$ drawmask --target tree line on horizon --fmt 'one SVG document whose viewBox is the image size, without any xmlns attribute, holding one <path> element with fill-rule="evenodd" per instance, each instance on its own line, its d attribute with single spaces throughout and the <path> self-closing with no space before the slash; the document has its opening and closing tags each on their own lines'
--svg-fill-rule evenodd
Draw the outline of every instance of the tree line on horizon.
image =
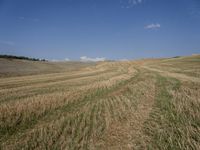
<svg viewBox="0 0 200 150">
<path fill-rule="evenodd" d="M 27 60 L 34 61 L 48 61 L 45 59 L 31 58 L 30 57 L 22 56 L 8 55 L 0 55 L 0 58 L 15 59 Z"/>
</svg>

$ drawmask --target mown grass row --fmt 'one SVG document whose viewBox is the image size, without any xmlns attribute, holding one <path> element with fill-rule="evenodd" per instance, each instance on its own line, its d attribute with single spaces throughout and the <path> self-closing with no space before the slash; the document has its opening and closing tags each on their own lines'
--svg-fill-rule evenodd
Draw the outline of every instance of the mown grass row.
<svg viewBox="0 0 200 150">
<path fill-rule="evenodd" d="M 68 104 L 51 111 L 49 115 L 46 114 L 43 119 L 36 118 L 40 120 L 40 124 L 35 124 L 35 126 L 31 126 L 23 131 L 19 131 L 8 140 L 3 142 L 3 148 L 7 149 L 15 147 L 14 149 L 23 149 L 21 148 L 30 149 L 45 149 L 43 148 L 52 149 L 59 149 L 63 148 L 72 149 L 90 149 L 94 148 L 97 142 L 101 148 L 101 143 L 98 142 L 109 127 L 110 122 L 114 119 L 116 121 L 122 121 L 128 112 L 135 108 L 130 105 L 132 102 L 134 106 L 135 103 L 140 96 L 144 96 L 140 92 L 131 86 L 139 82 L 143 82 L 144 78 L 138 74 L 129 80 L 123 81 L 115 85 L 110 88 L 100 88 L 96 90 L 91 90 L 91 93 L 87 93 L 84 97 L 70 102 Z M 125 101 L 124 97 L 118 98 L 115 94 L 116 90 L 121 95 L 127 96 L 127 100 Z M 128 85 L 128 90 L 123 91 L 122 89 L 127 88 Z M 134 95 L 136 99 L 132 99 Z M 13 142 L 12 138 L 16 139 Z M 127 110 L 124 108 L 129 108 Z M 145 91 L 141 92 L 144 93 Z"/>
<path fill-rule="evenodd" d="M 79 80 L 78 79 L 73 81 L 69 80 L 68 82 L 68 80 L 56 83 L 55 84 L 49 83 L 42 85 L 41 83 L 39 86 L 35 87 L 34 86 L 24 87 L 6 91 L 0 91 L 2 93 L 2 97 L 0 97 L 0 103 L 12 101 L 12 100 L 16 101 L 30 97 L 40 95 L 46 95 L 49 93 L 65 91 L 67 91 L 70 89 L 78 87 L 79 88 L 83 86 L 86 86 L 91 84 L 95 84 L 95 83 L 104 81 L 108 80 L 109 76 L 111 78 L 121 75 L 121 73 L 115 73 L 115 72 L 111 74 L 101 74 L 92 78 L 87 78 Z"/>
<path fill-rule="evenodd" d="M 57 103 L 50 104 L 48 108 L 46 104 L 44 109 L 42 108 L 40 108 L 36 111 L 34 108 L 33 111 L 29 110 L 26 111 L 26 108 L 24 111 L 20 112 L 15 111 L 10 115 L 12 116 L 6 116 L 9 117 L 7 120 L 5 116 L 1 116 L 1 139 L 5 140 L 6 139 L 5 137 L 9 138 L 12 134 L 13 135 L 18 132 L 24 132 L 22 131 L 30 128 L 34 126 L 37 122 L 43 118 L 50 118 L 46 116 L 49 116 L 54 114 L 58 114 L 57 111 L 57 109 L 59 113 L 62 112 L 68 112 L 68 113 L 76 111 L 79 109 L 81 109 L 81 106 L 85 105 L 87 102 L 92 100 L 96 98 L 97 97 L 105 95 L 114 89 L 116 88 L 114 87 L 121 85 L 121 83 L 118 84 L 120 85 L 113 85 L 115 86 L 110 88 L 112 89 L 104 89 L 100 88 L 95 90 L 95 89 L 88 91 L 87 95 L 82 98 L 78 98 L 77 100 L 73 100 L 70 102 L 65 103 L 66 99 L 64 96 L 64 100 L 58 101 L 59 105 L 57 107 Z M 29 103 L 29 101 L 26 102 Z M 33 104 L 35 107 L 34 103 Z"/>
<path fill-rule="evenodd" d="M 123 64 L 119 69 L 114 62 L 110 64 L 102 64 L 102 66 L 113 67 L 117 70 L 112 74 L 108 74 L 104 76 L 95 76 L 90 77 L 86 80 L 78 80 L 66 85 L 59 84 L 53 87 L 39 88 L 43 94 L 39 92 L 39 96 L 34 96 L 35 99 L 32 107 L 30 102 L 31 98 L 26 97 L 22 98 L 18 97 L 17 103 L 21 106 L 29 106 L 27 107 L 13 107 L 19 109 L 10 114 L 8 110 L 1 119 L 0 138 L 1 149 L 81 149 L 173 149 L 200 149 L 200 100 L 199 102 L 200 93 L 199 84 L 183 81 L 173 78 L 162 76 L 150 71 L 141 68 L 137 69 L 137 73 L 132 74 L 127 66 L 123 68 Z M 8 101 L 5 105 L 12 106 L 12 101 Z M 31 88 L 29 93 L 27 88 L 27 95 L 31 94 Z M 33 94 L 35 89 L 32 89 Z"/>
<path fill-rule="evenodd" d="M 46 95 L 49 93 L 64 91 L 68 90 L 72 88 L 78 88 L 89 85 L 94 84 L 100 82 L 109 80 L 109 78 L 113 78 L 116 76 L 120 76 L 124 75 L 120 72 L 112 72 L 108 71 L 107 73 L 101 74 L 95 74 L 97 75 L 86 77 L 88 76 L 81 78 L 75 78 L 72 80 L 65 80 L 57 82 L 55 78 L 55 82 L 45 83 L 41 83 L 37 85 L 22 86 L 22 87 L 11 89 L 0 90 L 0 94 L 2 94 L 2 97 L 0 97 L 0 103 L 7 102 L 14 100 L 16 101 L 18 100 L 25 99 L 28 97 L 30 97 L 40 95 Z M 24 82 L 29 82 L 25 80 Z"/>
<path fill-rule="evenodd" d="M 148 144 L 148 149 L 160 149 L 165 150 L 172 149 L 181 149 L 179 150 L 187 149 L 185 150 L 194 149 L 200 149 L 200 101 L 196 100 L 199 98 L 192 95 L 186 97 L 181 89 L 184 85 L 178 80 L 174 78 L 164 77 L 158 75 L 157 80 L 157 88 L 155 105 L 152 113 L 151 114 L 150 119 L 146 122 L 146 126 L 145 133 L 149 136 L 151 140 Z"/>
<path fill-rule="evenodd" d="M 114 71 L 112 70 L 106 70 L 102 71 L 98 71 L 94 72 L 91 73 L 87 72 L 84 74 L 68 75 L 65 75 L 63 72 L 62 76 L 56 76 L 56 75 L 49 78 L 48 78 L 44 76 L 44 77 L 40 79 L 36 79 L 39 77 L 35 76 L 35 77 L 33 76 L 31 81 L 26 79 L 25 77 L 24 80 L 17 82 L 15 81 L 13 82 L 0 85 L 1 89 L 13 89 L 18 87 L 22 87 L 30 85 L 31 86 L 38 84 L 40 85 L 42 83 L 51 83 L 49 82 L 53 83 L 56 82 L 69 80 L 81 78 L 85 77 L 89 77 L 96 76 L 100 74 L 103 74 L 108 73 Z M 24 82 L 25 81 L 27 82 Z"/>
</svg>

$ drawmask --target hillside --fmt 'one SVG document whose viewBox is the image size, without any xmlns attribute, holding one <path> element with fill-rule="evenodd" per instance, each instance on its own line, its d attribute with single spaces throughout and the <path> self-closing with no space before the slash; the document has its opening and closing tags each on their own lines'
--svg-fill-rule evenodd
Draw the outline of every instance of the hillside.
<svg viewBox="0 0 200 150">
<path fill-rule="evenodd" d="M 94 65 L 96 64 L 94 63 L 90 63 L 72 62 L 58 62 L 40 61 L 35 61 L 22 59 L 4 58 L 0 58 L 0 77 L 18 76 L 27 75 L 39 74 L 56 73 L 66 71 L 70 71 L 75 70 L 89 66 Z"/>
<path fill-rule="evenodd" d="M 195 149 L 200 149 L 200 55 L 195 56 L 158 59 L 147 59 L 134 61 L 114 62 L 102 62 L 95 65 L 85 67 L 85 65 L 78 63 L 76 67 L 69 63 L 56 64 L 48 62 L 27 62 L 14 60 L 14 63 L 7 60 L 0 60 L 5 63 L 1 67 L 7 65 L 12 69 L 4 71 L 4 76 L 0 80 L 0 149 L 8 150 L 13 149 L 103 149 L 113 150 L 122 149 L 128 150 L 135 149 L 159 149 L 163 150 L 174 149 L 182 150 Z M 17 74 L 17 69 L 13 71 L 14 68 L 19 68 L 24 65 L 19 77 L 6 77 L 5 72 Z M 36 73 L 38 75 L 22 76 L 28 71 Z M 44 72 L 49 74 L 40 74 L 39 70 Z M 67 69 L 70 65 L 73 70 Z M 42 67 L 47 68 L 47 73 Z"/>
</svg>

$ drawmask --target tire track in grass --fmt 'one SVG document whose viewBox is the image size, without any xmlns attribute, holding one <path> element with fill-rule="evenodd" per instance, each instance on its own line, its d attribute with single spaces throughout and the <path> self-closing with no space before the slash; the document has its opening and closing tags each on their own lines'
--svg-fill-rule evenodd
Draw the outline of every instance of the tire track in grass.
<svg viewBox="0 0 200 150">
<path fill-rule="evenodd" d="M 97 113 L 95 118 L 96 122 L 95 123 L 94 130 L 90 138 L 90 141 L 88 146 L 87 149 L 96 149 L 100 146 L 98 145 L 97 145 L 96 141 L 99 137 L 100 139 L 103 134 L 104 134 L 106 127 L 106 120 L 107 116 L 104 103 L 104 99 L 101 99 L 99 103 L 98 102 L 99 109 Z"/>
<path fill-rule="evenodd" d="M 198 125 L 194 126 L 191 124 L 196 124 L 196 122 L 200 120 L 199 113 L 200 113 L 199 108 L 189 105 L 193 101 L 190 98 L 191 94 L 189 97 L 184 97 L 185 101 L 183 98 L 184 93 L 179 93 L 184 85 L 177 79 L 169 77 L 165 77 L 158 74 L 157 79 L 156 102 L 150 118 L 146 123 L 146 134 L 150 137 L 148 149 L 161 149 L 165 150 L 170 149 L 184 150 L 195 149 L 200 149 L 200 143 L 199 139 L 200 137 L 199 133 L 200 129 Z M 195 113 L 189 112 L 191 110 L 198 111 Z M 181 97 L 173 97 L 177 95 L 181 95 Z M 195 104 L 199 106 L 199 102 Z"/>
<path fill-rule="evenodd" d="M 146 134 L 150 137 L 151 141 L 150 139 L 148 147 L 150 149 L 179 149 L 178 147 L 174 147 L 174 145 L 171 145 L 169 139 L 169 135 L 167 136 L 168 129 L 171 129 L 166 126 L 170 125 L 166 122 L 171 115 L 173 115 L 173 112 L 171 112 L 173 106 L 171 105 L 171 101 L 172 97 L 168 92 L 168 88 L 179 88 L 180 84 L 178 83 L 180 83 L 177 79 L 175 84 L 170 83 L 169 78 L 168 79 L 165 77 L 158 75 L 157 74 L 156 93 L 156 102 L 153 110 L 149 119 L 146 123 L 146 131 L 145 129 Z M 166 134 L 165 132 L 166 130 Z"/>
<path fill-rule="evenodd" d="M 113 114 L 107 116 L 111 117 L 109 123 L 107 123 L 106 127 L 107 127 L 102 137 L 99 137 L 96 142 L 96 145 L 99 145 L 99 149 L 132 149 L 137 149 L 138 147 L 138 142 L 145 136 L 142 131 L 143 129 L 143 125 L 146 120 L 149 116 L 150 111 L 151 112 L 154 101 L 155 88 L 155 84 L 154 81 L 141 81 L 146 83 L 144 84 L 140 84 L 141 80 L 137 80 L 140 82 L 134 83 L 137 85 L 134 87 L 141 86 L 145 86 L 145 88 L 140 90 L 144 92 L 144 95 L 140 95 L 139 100 L 140 100 L 135 108 L 129 107 L 129 109 L 126 109 L 126 104 L 123 103 L 127 103 L 128 106 L 131 103 L 135 103 L 136 101 L 135 100 L 131 100 L 121 99 L 120 95 L 126 95 L 126 92 L 121 91 L 122 93 L 109 99 L 105 104 L 108 104 L 106 110 L 106 112 L 111 112 L 110 109 L 113 108 Z M 139 92 L 136 89 L 133 94 L 133 95 Z M 126 98 L 129 99 L 129 97 Z M 128 93 L 130 92 L 129 90 Z"/>
</svg>

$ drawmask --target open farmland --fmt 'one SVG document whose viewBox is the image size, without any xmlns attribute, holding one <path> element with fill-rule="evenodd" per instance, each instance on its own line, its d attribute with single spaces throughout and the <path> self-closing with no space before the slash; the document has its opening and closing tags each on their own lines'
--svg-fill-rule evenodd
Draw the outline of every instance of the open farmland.
<svg viewBox="0 0 200 150">
<path fill-rule="evenodd" d="M 0 77 L 10 77 L 17 76 L 32 75 L 41 74 L 56 73 L 61 72 L 72 71 L 80 69 L 87 66 L 91 66 L 95 64 L 96 63 L 92 63 L 70 62 L 64 61 L 58 62 L 54 63 L 56 62 L 38 61 L 30 61 L 21 59 L 17 59 L 7 58 L 9 59 L 4 58 L 0 58 Z"/>
<path fill-rule="evenodd" d="M 22 63 L 21 60 L 15 60 L 6 67 L 2 68 L 7 64 L 5 59 L 0 61 L 4 61 L 4 65 L 0 65 L 0 72 L 1 76 L 0 81 L 0 149 L 6 150 L 19 149 L 104 149 L 110 150 L 125 149 L 186 149 L 200 149 L 200 55 L 166 59 L 149 59 L 133 61 L 115 62 L 100 62 L 96 64 L 74 64 L 78 67 L 73 67 L 73 63 L 67 66 L 54 63 L 48 65 L 51 69 L 31 71 L 27 72 L 25 69 L 19 73 L 12 68 L 17 62 Z M 35 62 L 34 66 L 42 66 L 41 63 L 46 63 L 48 62 Z M 24 62 L 22 66 L 27 66 Z M 70 67 L 74 69 L 66 69 Z"/>
</svg>

